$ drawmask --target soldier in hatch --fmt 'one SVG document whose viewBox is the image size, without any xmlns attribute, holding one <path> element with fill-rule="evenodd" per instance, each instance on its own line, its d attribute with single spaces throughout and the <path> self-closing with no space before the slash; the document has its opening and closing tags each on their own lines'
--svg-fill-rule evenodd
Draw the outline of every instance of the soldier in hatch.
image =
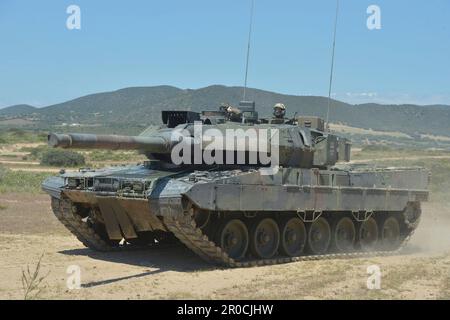
<svg viewBox="0 0 450 320">
<path fill-rule="evenodd" d="M 274 107 L 274 111 L 273 113 L 276 119 L 284 119 L 286 113 L 286 109 L 285 105 L 281 103 L 277 103 Z"/>
</svg>

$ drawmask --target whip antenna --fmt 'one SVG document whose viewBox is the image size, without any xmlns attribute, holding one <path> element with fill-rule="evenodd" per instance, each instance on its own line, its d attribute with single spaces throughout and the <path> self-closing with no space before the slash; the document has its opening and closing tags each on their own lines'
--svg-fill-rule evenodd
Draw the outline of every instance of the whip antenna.
<svg viewBox="0 0 450 320">
<path fill-rule="evenodd" d="M 250 22 L 248 38 L 246 62 L 245 76 L 244 85 L 243 99 L 245 102 L 246 98 L 247 85 L 248 75 L 249 61 L 251 45 L 252 30 L 253 24 L 254 3 L 254 0 L 252 0 L 251 5 L 251 11 Z"/>
<path fill-rule="evenodd" d="M 328 101 L 327 114 L 326 121 L 329 132 L 329 119 L 331 103 L 331 95 L 333 78 L 334 66 L 335 49 L 336 41 L 337 25 L 338 21 L 339 5 L 339 0 L 337 0 L 336 9 L 336 13 L 334 25 L 333 43 L 332 48 L 332 56 L 331 67 L 329 85 Z"/>
</svg>

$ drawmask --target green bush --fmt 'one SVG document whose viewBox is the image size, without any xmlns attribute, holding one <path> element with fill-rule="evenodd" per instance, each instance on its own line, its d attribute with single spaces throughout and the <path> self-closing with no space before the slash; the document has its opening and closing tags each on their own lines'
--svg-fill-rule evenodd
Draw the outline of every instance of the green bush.
<svg viewBox="0 0 450 320">
<path fill-rule="evenodd" d="M 96 161 L 100 162 L 105 161 L 125 161 L 123 162 L 135 161 L 133 162 L 141 161 L 142 157 L 136 152 L 130 152 L 106 150 L 92 150 L 94 151 L 90 151 L 87 155 L 88 161 Z"/>
<path fill-rule="evenodd" d="M 42 153 L 42 157 L 40 161 L 41 165 L 53 166 L 64 167 L 72 167 L 85 165 L 85 157 L 81 154 L 76 152 L 65 150 L 54 149 L 50 149 Z"/>
<path fill-rule="evenodd" d="M 116 159 L 113 159 L 113 152 L 110 150 L 95 150 L 89 153 L 89 159 L 92 161 L 111 161 Z"/>
<path fill-rule="evenodd" d="M 46 145 L 41 145 L 37 147 L 23 147 L 18 151 L 23 152 L 27 152 L 30 154 L 23 160 L 42 160 L 43 154 L 44 154 L 52 149 Z"/>
</svg>

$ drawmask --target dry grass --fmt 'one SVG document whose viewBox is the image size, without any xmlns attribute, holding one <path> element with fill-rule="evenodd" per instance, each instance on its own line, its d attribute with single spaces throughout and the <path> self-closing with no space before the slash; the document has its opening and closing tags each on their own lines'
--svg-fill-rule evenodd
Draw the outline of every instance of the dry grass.
<svg viewBox="0 0 450 320">
<path fill-rule="evenodd" d="M 41 192 L 41 184 L 46 178 L 56 174 L 47 172 L 31 172 L 18 170 L 18 171 L 11 170 L 4 167 L 0 166 L 0 193 L 31 193 L 35 194 Z"/>
<path fill-rule="evenodd" d="M 50 272 L 44 275 L 41 275 L 41 262 L 44 254 L 42 254 L 36 264 L 32 272 L 29 265 L 24 269 L 22 271 L 22 276 L 21 280 L 24 293 L 24 300 L 33 300 L 38 298 L 42 290 L 42 284 L 44 280 L 49 274 Z"/>
</svg>

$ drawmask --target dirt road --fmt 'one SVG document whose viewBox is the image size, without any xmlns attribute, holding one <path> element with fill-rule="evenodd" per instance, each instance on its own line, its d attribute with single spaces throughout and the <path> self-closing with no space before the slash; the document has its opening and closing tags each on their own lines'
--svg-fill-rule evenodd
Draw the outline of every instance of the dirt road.
<svg viewBox="0 0 450 320">
<path fill-rule="evenodd" d="M 248 269 L 221 269 L 205 264 L 183 247 L 177 246 L 165 250 L 157 249 L 124 253 L 97 253 L 85 248 L 61 226 L 51 213 L 48 199 L 45 195 L 1 194 L 0 199 L 0 266 L 4 269 L 0 274 L 0 299 L 22 299 L 24 295 L 21 282 L 22 271 L 28 266 L 33 270 L 42 253 L 41 274 L 45 275 L 38 298 L 49 299 L 156 299 L 182 298 L 231 299 L 257 299 L 261 298 L 288 299 L 363 299 L 370 298 L 417 299 L 450 299 L 450 207 L 437 204 L 426 204 L 423 222 L 405 252 L 401 256 L 379 258 L 304 262 Z M 367 267 L 377 264 L 381 270 L 381 290 L 367 290 Z M 67 268 L 73 264 L 81 268 L 81 289 L 69 290 L 66 284 L 68 279 Z"/>
</svg>

